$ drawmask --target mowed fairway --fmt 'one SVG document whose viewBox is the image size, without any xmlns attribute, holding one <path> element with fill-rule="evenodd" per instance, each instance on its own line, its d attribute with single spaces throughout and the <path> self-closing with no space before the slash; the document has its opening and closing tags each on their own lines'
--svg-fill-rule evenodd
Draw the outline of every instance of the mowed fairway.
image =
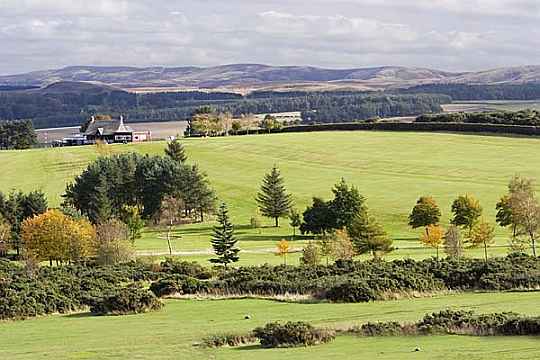
<svg viewBox="0 0 540 360">
<path fill-rule="evenodd" d="M 514 311 L 530 315 L 540 315 L 538 293 L 469 293 L 428 298 L 358 304 L 299 304 L 247 299 L 243 300 L 197 301 L 168 300 L 163 310 L 142 315 L 98 317 L 81 315 L 52 316 L 24 321 L 0 323 L 0 359 L 197 359 L 327 359 L 339 357 L 345 359 L 458 359 L 539 359 L 540 353 L 537 337 L 491 337 L 445 336 L 363 338 L 351 336 L 340 336 L 331 344 L 306 348 L 262 350 L 256 346 L 217 349 L 204 349 L 193 345 L 207 335 L 227 332 L 242 333 L 271 321 L 303 320 L 322 326 L 332 326 L 344 328 L 370 321 L 416 321 L 426 314 L 446 309 L 471 309 L 479 313 Z M 243 319 L 246 314 L 252 315 L 251 321 Z M 413 352 L 416 347 L 420 348 L 421 352 Z"/>
<path fill-rule="evenodd" d="M 418 231 L 411 231 L 407 226 L 407 216 L 418 197 L 422 195 L 433 195 L 443 210 L 444 225 L 448 222 L 451 202 L 458 194 L 471 193 L 481 200 L 486 219 L 494 221 L 496 201 L 505 191 L 509 178 L 515 174 L 532 177 L 540 180 L 540 138 L 526 138 L 434 133 L 354 132 L 319 132 L 311 133 L 268 135 L 199 139 L 186 139 L 184 143 L 191 161 L 197 163 L 208 175 L 221 200 L 229 204 L 234 221 L 238 226 L 238 234 L 242 248 L 252 251 L 246 263 L 281 261 L 270 253 L 277 240 L 292 234 L 286 219 L 281 228 L 250 229 L 247 225 L 256 208 L 254 198 L 264 174 L 275 164 L 281 169 L 298 208 L 302 211 L 314 195 L 330 198 L 332 186 L 342 177 L 356 186 L 367 199 L 368 206 L 396 241 L 397 250 L 393 256 L 429 256 L 434 251 L 418 249 Z M 0 151 L 0 190 L 7 191 L 13 188 L 26 190 L 43 189 L 48 195 L 52 206 L 58 205 L 66 183 L 83 170 L 87 163 L 97 157 L 95 149 L 90 146 L 75 148 L 40 149 L 25 151 Z M 208 251 L 212 223 L 185 226 L 178 229 L 174 247 L 177 252 L 190 252 L 198 259 L 205 259 Z M 167 248 L 160 231 L 154 229 L 149 231 L 137 243 L 138 249 L 150 253 L 163 253 Z M 149 143 L 111 146 L 112 152 L 134 151 L 161 155 L 165 142 Z M 497 244 L 504 246 L 507 242 L 507 230 L 497 229 Z M 505 248 L 493 248 L 492 254 L 506 254 Z M 300 240 L 292 246 L 300 249 L 304 241 Z M 469 254 L 481 254 L 473 250 Z"/>
</svg>

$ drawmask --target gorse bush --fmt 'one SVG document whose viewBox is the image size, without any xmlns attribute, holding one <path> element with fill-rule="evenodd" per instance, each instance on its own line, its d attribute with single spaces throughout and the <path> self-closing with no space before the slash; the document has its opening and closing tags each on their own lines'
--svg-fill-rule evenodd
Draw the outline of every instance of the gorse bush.
<svg viewBox="0 0 540 360">
<path fill-rule="evenodd" d="M 203 339 L 202 343 L 206 346 L 209 347 L 237 346 L 254 343 L 258 340 L 251 332 L 247 334 L 240 335 L 238 334 L 219 334 L 211 335 Z"/>
<path fill-rule="evenodd" d="M 208 284 L 200 280 L 190 276 L 173 274 L 160 279 L 150 285 L 150 289 L 156 296 L 161 297 L 176 294 L 182 295 L 203 293 L 208 292 Z"/>
<path fill-rule="evenodd" d="M 93 305 L 90 310 L 93 314 L 100 315 L 122 315 L 143 313 L 160 309 L 163 305 L 159 299 L 151 292 L 136 285 L 132 285 L 119 290 L 113 294 L 102 298 Z"/>
<path fill-rule="evenodd" d="M 335 339 L 335 333 L 333 330 L 323 329 L 318 329 L 307 323 L 303 322 L 288 322 L 284 324 L 276 323 L 270 323 L 262 327 L 256 328 L 253 332 L 254 336 L 259 339 L 262 347 L 267 348 L 286 347 L 309 346 L 326 343 Z"/>
</svg>

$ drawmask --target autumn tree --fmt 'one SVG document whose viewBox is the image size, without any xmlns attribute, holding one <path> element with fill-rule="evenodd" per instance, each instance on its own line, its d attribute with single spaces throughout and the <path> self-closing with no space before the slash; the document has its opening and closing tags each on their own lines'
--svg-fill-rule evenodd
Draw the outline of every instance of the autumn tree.
<svg viewBox="0 0 540 360">
<path fill-rule="evenodd" d="M 429 196 L 423 196 L 418 199 L 416 204 L 413 208 L 409 216 L 409 225 L 414 229 L 424 227 L 426 231 L 426 235 L 428 236 L 429 226 L 438 224 L 441 216 L 441 212 L 437 204 L 433 198 Z"/>
<path fill-rule="evenodd" d="M 470 238 L 473 228 L 482 214 L 482 208 L 478 200 L 474 196 L 466 194 L 460 196 L 453 202 L 452 207 L 453 217 L 451 221 L 451 224 L 462 227 L 468 230 L 468 234 Z"/>
<path fill-rule="evenodd" d="M 97 243 L 97 260 L 100 265 L 112 265 L 132 261 L 135 257 L 135 251 L 132 243 L 129 238 L 129 229 L 127 225 L 116 219 L 111 219 L 96 225 Z"/>
<path fill-rule="evenodd" d="M 289 212 L 290 225 L 293 229 L 293 240 L 296 236 L 296 229 L 300 227 L 302 223 L 302 220 L 301 216 L 296 209 L 292 208 L 291 208 Z"/>
<path fill-rule="evenodd" d="M 284 239 L 283 239 L 277 243 L 276 255 L 280 256 L 283 258 L 284 264 L 285 266 L 287 262 L 287 256 L 290 250 L 290 246 L 288 241 Z"/>
<path fill-rule="evenodd" d="M 364 212 L 356 216 L 352 223 L 348 228 L 348 232 L 355 247 L 356 252 L 359 254 L 371 253 L 374 258 L 377 259 L 393 250 L 392 244 L 392 240 L 384 230 L 382 226 L 378 223 L 374 217 L 368 215 L 367 211 Z"/>
<path fill-rule="evenodd" d="M 462 256 L 463 252 L 463 243 L 461 234 L 459 228 L 455 225 L 450 225 L 444 235 L 444 250 L 447 255 L 451 257 L 458 258 L 458 259 Z"/>
<path fill-rule="evenodd" d="M 83 260 L 95 254 L 96 250 L 96 235 L 93 227 L 86 219 L 80 219 L 76 220 L 64 214 L 58 210 L 48 210 L 47 212 L 24 220 L 21 227 L 21 237 L 24 243 L 26 255 L 38 261 L 48 260 L 51 265 L 53 261 L 60 263 Z"/>
<path fill-rule="evenodd" d="M 346 230 L 340 229 L 335 232 L 333 240 L 330 245 L 331 249 L 331 256 L 336 260 L 346 260 L 348 261 L 353 259 L 355 255 L 355 251 L 354 246 L 348 233 Z"/>
<path fill-rule="evenodd" d="M 180 163 L 185 163 L 187 159 L 187 154 L 186 156 L 185 150 L 181 142 L 176 138 L 167 144 L 167 146 L 165 150 L 165 154 L 172 159 Z"/>
<path fill-rule="evenodd" d="M 308 266 L 315 266 L 319 264 L 320 260 L 320 256 L 319 249 L 314 243 L 310 241 L 304 248 L 302 252 L 302 255 L 300 259 L 301 264 Z"/>
<path fill-rule="evenodd" d="M 236 247 L 237 241 L 234 235 L 234 229 L 229 217 L 228 209 L 225 203 L 223 203 L 218 210 L 217 217 L 218 225 L 214 227 L 211 243 L 217 258 L 210 259 L 210 262 L 218 264 L 222 264 L 227 268 L 228 263 L 237 262 L 239 259 L 238 254 L 240 250 Z"/>
<path fill-rule="evenodd" d="M 172 232 L 174 225 L 178 224 L 182 216 L 184 209 L 184 202 L 181 198 L 172 196 L 168 196 L 163 199 L 160 210 L 160 219 L 162 223 L 166 226 L 166 238 L 170 255 L 172 255 L 172 249 L 171 238 Z"/>
<path fill-rule="evenodd" d="M 439 260 L 439 247 L 443 244 L 444 232 L 441 226 L 431 224 L 426 226 L 426 231 L 420 236 L 420 240 L 425 246 L 437 249 L 436 250 L 436 259 Z"/>
<path fill-rule="evenodd" d="M 469 241 L 472 247 L 484 247 L 485 260 L 487 263 L 488 259 L 488 253 L 487 249 L 494 243 L 494 226 L 483 220 L 475 225 L 471 233 Z"/>
<path fill-rule="evenodd" d="M 279 171 L 275 165 L 270 173 L 266 174 L 264 178 L 259 192 L 256 197 L 259 208 L 263 216 L 273 218 L 275 221 L 275 227 L 279 227 L 279 218 L 287 216 L 292 204 L 292 196 L 286 192 L 286 189 L 284 185 L 284 181 Z"/>
</svg>

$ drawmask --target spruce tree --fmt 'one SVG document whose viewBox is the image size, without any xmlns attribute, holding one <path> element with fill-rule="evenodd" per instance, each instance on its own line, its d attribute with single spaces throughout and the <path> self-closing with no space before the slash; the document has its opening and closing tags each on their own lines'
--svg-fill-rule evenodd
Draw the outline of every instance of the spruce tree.
<svg viewBox="0 0 540 360">
<path fill-rule="evenodd" d="M 184 148 L 180 141 L 177 139 L 172 140 L 174 141 L 169 142 L 166 149 L 165 150 L 165 154 L 168 156 L 172 159 L 180 163 L 185 163 L 186 159 L 187 161 L 187 156 L 185 152 Z"/>
<path fill-rule="evenodd" d="M 279 218 L 287 216 L 292 205 L 292 199 L 291 195 L 287 193 L 284 185 L 284 181 L 279 171 L 275 165 L 271 172 L 265 175 L 260 191 L 256 198 L 260 210 L 263 216 L 267 217 L 274 218 L 275 222 L 275 227 L 279 227 Z"/>
<path fill-rule="evenodd" d="M 217 216 L 219 225 L 215 226 L 213 230 L 214 232 L 211 243 L 217 258 L 210 259 L 210 262 L 219 264 L 223 264 L 226 268 L 229 263 L 236 262 L 239 260 L 238 254 L 239 250 L 236 246 L 237 241 L 234 236 L 234 230 L 228 214 L 227 204 L 223 203 L 218 210 Z"/>
</svg>

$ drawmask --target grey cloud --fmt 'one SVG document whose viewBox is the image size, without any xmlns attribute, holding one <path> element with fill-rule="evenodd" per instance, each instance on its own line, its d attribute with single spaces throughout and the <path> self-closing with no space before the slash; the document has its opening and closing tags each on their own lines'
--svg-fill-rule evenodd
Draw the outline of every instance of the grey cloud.
<svg viewBox="0 0 540 360">
<path fill-rule="evenodd" d="M 78 1 L 68 0 L 0 0 L 0 43 L 3 49 L 0 59 L 0 73 L 10 73 L 80 64 L 149 66 L 215 65 L 225 63 L 250 62 L 290 65 L 315 65 L 331 67 L 346 67 L 388 65 L 425 66 L 451 70 L 471 70 L 501 66 L 540 63 L 540 51 L 536 44 L 540 31 L 537 21 L 540 16 L 540 5 L 537 0 L 294 0 L 229 0 L 225 2 L 214 0 L 183 1 L 113 0 Z"/>
</svg>

